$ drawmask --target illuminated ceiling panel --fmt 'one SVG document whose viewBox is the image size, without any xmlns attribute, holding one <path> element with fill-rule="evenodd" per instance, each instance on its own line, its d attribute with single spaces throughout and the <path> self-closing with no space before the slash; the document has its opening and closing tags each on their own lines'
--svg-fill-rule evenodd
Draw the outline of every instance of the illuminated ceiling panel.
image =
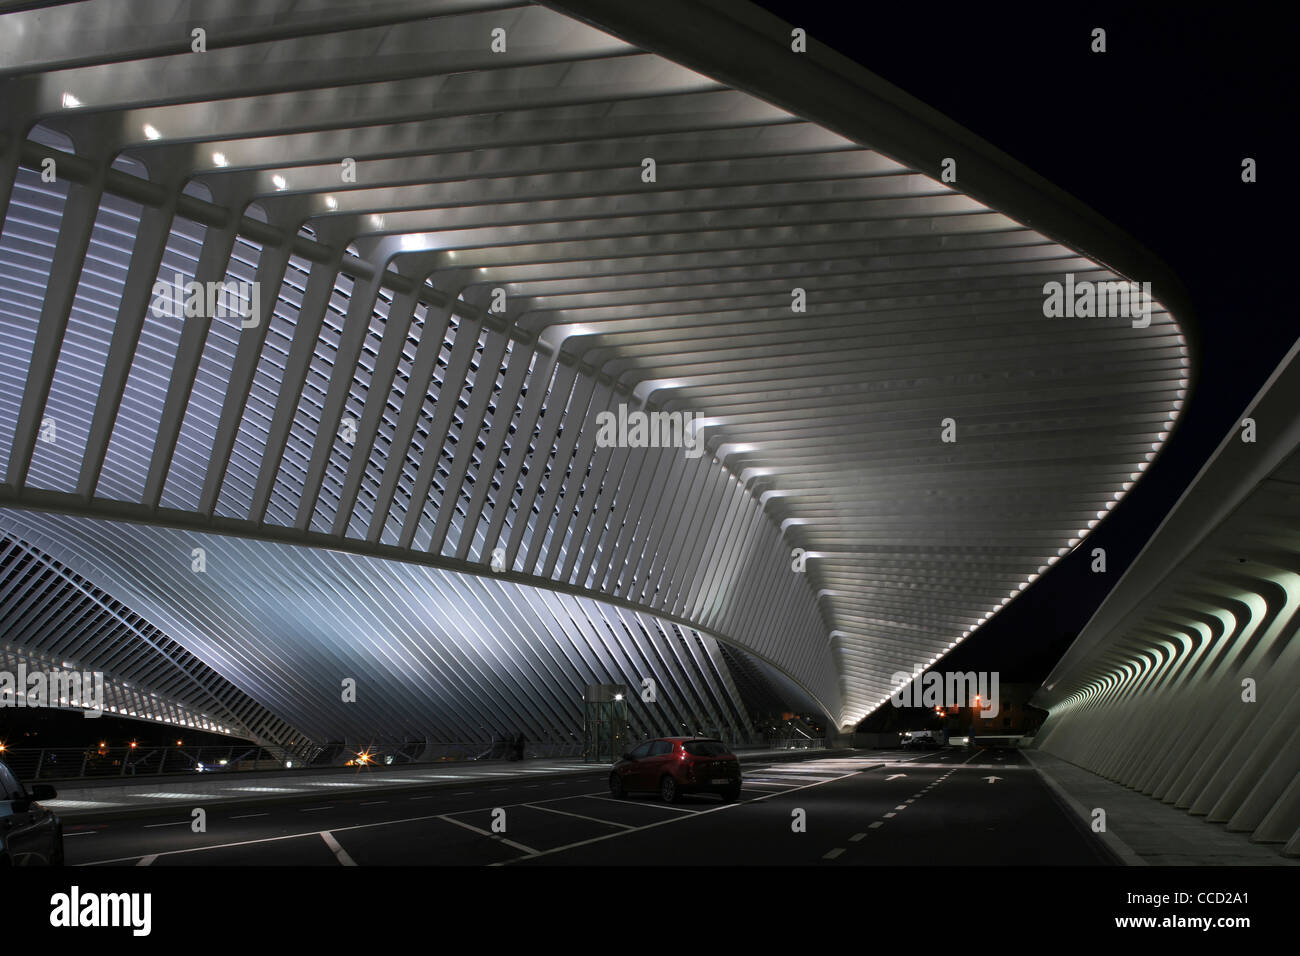
<svg viewBox="0 0 1300 956">
<path fill-rule="evenodd" d="M 591 598 L 705 631 L 774 665 L 844 726 L 887 698 L 892 673 L 937 660 L 1082 539 L 1139 477 L 1175 424 L 1187 387 L 1188 350 L 1174 316 L 1178 286 L 1143 249 L 1008 158 L 813 41 L 807 54 L 790 50 L 789 27 L 749 6 L 467 2 L 291 3 L 206 5 L 197 20 L 171 3 L 98 0 L 0 17 L 9 137 L 0 143 L 0 332 L 9 361 L 0 371 L 0 503 L 140 524 L 132 536 L 218 531 L 280 546 L 321 547 Z M 1141 318 L 1045 315 L 1045 285 L 1124 279 L 1153 284 Z M 603 446 L 598 420 L 632 410 L 697 417 L 704 449 Z M 154 284 L 229 283 L 239 314 L 167 315 Z M 289 587 L 309 594 L 316 566 L 305 563 Z M 955 159 L 956 181 L 942 181 L 943 159 Z"/>
</svg>

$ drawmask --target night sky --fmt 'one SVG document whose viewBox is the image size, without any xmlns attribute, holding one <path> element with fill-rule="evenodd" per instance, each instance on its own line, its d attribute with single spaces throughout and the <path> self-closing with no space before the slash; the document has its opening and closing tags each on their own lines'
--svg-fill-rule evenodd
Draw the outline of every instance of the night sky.
<svg viewBox="0 0 1300 956">
<path fill-rule="evenodd" d="M 1298 13 L 1243 4 L 1136 9 L 1124 4 L 1020 7 L 1016 5 L 882 4 L 761 0 L 759 5 L 945 114 L 1098 211 L 1165 260 L 1185 284 L 1198 315 L 1183 326 L 1191 344 L 1193 388 L 1178 427 L 1144 476 L 1087 540 L 942 662 L 942 669 L 1001 670 L 1003 681 L 1040 681 L 1048 673 L 1298 336 L 1300 316 L 1291 284 L 1295 266 L 1295 188 L 1286 163 L 1296 158 L 1297 72 L 1292 41 L 1300 24 Z M 1093 574 L 1089 566 L 1091 546 L 1106 548 L 1109 574 Z M 1089 48 L 1093 27 L 1107 29 L 1108 53 L 1092 54 Z M 1258 162 L 1258 183 L 1241 183 L 1241 160 L 1250 155 Z"/>
</svg>

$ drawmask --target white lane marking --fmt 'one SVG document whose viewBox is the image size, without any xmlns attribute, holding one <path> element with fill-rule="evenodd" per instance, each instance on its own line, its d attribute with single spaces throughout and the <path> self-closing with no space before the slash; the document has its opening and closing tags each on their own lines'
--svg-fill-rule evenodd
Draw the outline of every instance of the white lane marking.
<svg viewBox="0 0 1300 956">
<path fill-rule="evenodd" d="M 865 838 L 867 834 L 865 832 L 861 832 L 854 835 L 850 838 L 850 842 L 858 842 Z"/>
<path fill-rule="evenodd" d="M 535 856 L 543 856 L 610 839 L 622 837 L 649 829 L 669 825 L 675 822 L 680 822 L 682 817 L 665 819 L 621 832 L 595 837 L 539 852 Z M 824 785 L 823 781 L 792 788 L 780 794 L 769 794 L 748 800 L 724 804 L 705 810 L 695 811 L 694 815 L 701 816 L 736 808 L 770 799 L 775 796 Z M 856 775 L 859 771 L 855 770 L 833 779 L 840 780 Z M 495 866 L 507 865 L 515 861 L 505 861 L 490 865 Z M 650 807 L 655 804 L 642 804 Z"/>
<path fill-rule="evenodd" d="M 141 828 L 155 828 L 189 824 L 190 821 L 180 821 L 178 822 L 166 823 L 149 825 L 145 825 Z"/>
<path fill-rule="evenodd" d="M 446 815 L 439 815 L 438 818 L 461 827 L 505 844 L 530 855 L 538 855 L 539 851 L 501 836 Z"/>
<path fill-rule="evenodd" d="M 567 795 L 563 797 L 550 798 L 545 800 L 536 800 L 526 804 L 524 803 L 509 805 L 513 806 L 532 805 L 542 803 L 550 803 L 563 802 L 584 797 L 601 797 L 606 791 L 596 791 L 585 794 L 571 795 Z"/>
<path fill-rule="evenodd" d="M 144 866 L 146 867 L 152 865 L 157 858 L 157 854 L 141 857 L 135 866 Z"/>
<path fill-rule="evenodd" d="M 358 806 L 365 806 L 372 805 L 385 804 L 390 801 L 384 800 L 378 800 L 376 801 L 368 801 L 360 802 Z"/>
<path fill-rule="evenodd" d="M 904 810 L 907 809 L 906 802 L 902 805 L 898 805 L 893 809 L 896 811 Z"/>
<path fill-rule="evenodd" d="M 358 866 L 355 862 L 338 842 L 330 831 L 320 831 L 319 834 L 328 847 L 334 854 L 342 866 Z"/>
<path fill-rule="evenodd" d="M 526 804 L 528 807 L 550 813 L 563 815 L 591 821 L 611 826 L 620 827 L 626 829 L 632 829 L 631 825 L 606 820 L 590 816 L 559 810 L 549 807 L 541 806 L 534 804 Z"/>
<path fill-rule="evenodd" d="M 660 803 L 653 803 L 641 801 L 634 801 L 618 800 L 613 798 L 602 796 L 598 796 L 593 799 L 599 799 L 627 806 L 638 806 L 676 811 L 681 813 L 694 814 L 696 811 L 672 805 Z"/>
<path fill-rule="evenodd" d="M 408 800 L 416 801 L 421 800 L 433 799 L 438 795 L 424 795 L 426 796 L 409 797 Z"/>
<path fill-rule="evenodd" d="M 878 828 L 883 825 L 883 821 L 876 821 L 868 825 L 870 829 Z"/>
<path fill-rule="evenodd" d="M 813 783 L 800 787 L 796 787 L 744 801 L 717 806 L 708 810 L 698 811 L 662 804 L 617 800 L 604 796 L 602 792 L 571 795 L 544 802 L 558 802 L 586 798 L 600 799 L 629 806 L 659 807 L 665 809 L 676 810 L 690 814 L 714 812 L 750 803 L 759 802 L 786 793 L 822 785 L 822 783 Z M 289 840 L 318 835 L 322 831 L 309 831 L 300 833 L 290 834 L 166 851 L 151 855 L 155 859 L 159 856 L 201 852 L 206 850 L 225 849 Z M 437 814 L 360 824 L 332 828 L 335 833 L 408 823 L 422 822 L 433 819 L 443 819 L 461 826 L 480 832 L 477 828 L 450 819 L 444 815 Z M 89 862 L 75 865 L 82 866 L 92 866 L 137 861 L 143 858 L 137 856 L 123 857 Z M 575 846 L 623 835 L 622 833 L 617 833 L 542 852 L 530 851 L 535 855 L 542 855 Z M 627 832 L 664 825 L 681 818 L 673 818 L 634 828 Z M 412 800 L 430 799 L 436 794 L 427 796 L 407 798 Z M 854 771 L 833 779 L 844 779 L 860 771 Z M 502 841 L 518 847 L 523 846 L 504 839 Z M 89 835 L 88 831 L 68 835 Z M 252 814 L 248 816 L 265 815 L 269 814 Z M 460 813 L 475 811 L 456 811 Z M 881 825 L 877 823 L 871 826 Z"/>
<path fill-rule="evenodd" d="M 65 838 L 77 836 L 93 835 L 98 831 L 82 831 L 78 832 L 74 832 L 66 833 L 64 835 Z"/>
<path fill-rule="evenodd" d="M 739 804 L 732 804 L 729 806 L 735 806 L 759 802 L 769 799 L 774 796 L 778 796 L 787 794 L 814 787 L 821 786 L 829 782 L 833 782 L 854 776 L 862 771 L 858 770 L 854 770 L 828 781 L 823 781 L 806 784 L 798 787 L 794 787 L 780 793 L 775 793 L 752 799 L 753 800 L 743 801 Z"/>
<path fill-rule="evenodd" d="M 888 812 L 883 815 L 885 819 L 893 818 L 897 814 L 893 812 Z"/>
<path fill-rule="evenodd" d="M 841 855 L 845 850 L 845 848 L 836 848 L 823 855 L 823 859 L 834 859 Z"/>
<path fill-rule="evenodd" d="M 303 808 L 298 812 L 312 812 L 321 810 L 330 809 L 332 805 L 326 805 L 326 806 L 311 808 Z"/>
<path fill-rule="evenodd" d="M 298 833 L 217 844 L 160 852 L 157 856 L 193 853 L 216 849 L 227 849 L 273 842 L 305 838 L 319 835 L 320 831 L 306 831 Z M 333 833 L 404 823 L 421 822 L 438 818 L 437 814 L 418 817 L 333 828 Z M 83 866 L 103 865 L 126 862 L 138 859 L 137 855 L 105 860 L 95 861 L 76 865 Z"/>
<path fill-rule="evenodd" d="M 259 813 L 255 813 L 232 816 L 228 818 L 232 820 L 267 816 L 270 814 L 266 812 L 261 812 Z"/>
</svg>

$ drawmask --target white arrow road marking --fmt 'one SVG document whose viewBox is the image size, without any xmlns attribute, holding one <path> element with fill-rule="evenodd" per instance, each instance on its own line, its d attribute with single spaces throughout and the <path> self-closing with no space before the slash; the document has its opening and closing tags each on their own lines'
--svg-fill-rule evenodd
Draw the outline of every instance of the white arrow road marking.
<svg viewBox="0 0 1300 956">
<path fill-rule="evenodd" d="M 995 776 L 990 776 L 985 778 L 990 784 L 998 780 L 1003 779 Z"/>
<path fill-rule="evenodd" d="M 907 774 L 900 773 L 896 774 L 890 775 L 886 777 L 886 781 L 891 781 L 898 778 L 907 776 L 905 775 Z"/>
</svg>

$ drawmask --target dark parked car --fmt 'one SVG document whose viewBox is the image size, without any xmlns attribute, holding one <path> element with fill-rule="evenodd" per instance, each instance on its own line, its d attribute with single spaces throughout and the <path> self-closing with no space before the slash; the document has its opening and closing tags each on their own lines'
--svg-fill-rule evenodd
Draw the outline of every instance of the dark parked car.
<svg viewBox="0 0 1300 956">
<path fill-rule="evenodd" d="M 733 801 L 739 797 L 741 786 L 741 774 L 738 760 L 720 740 L 707 738 L 663 738 L 643 742 L 624 755 L 614 766 L 609 777 L 610 793 L 619 799 L 631 792 L 657 792 L 665 802 L 675 803 L 683 793 L 713 792 L 720 795 L 724 801 Z"/>
<path fill-rule="evenodd" d="M 11 865 L 62 865 L 64 860 L 62 823 L 56 814 L 40 805 L 37 801 L 53 799 L 56 795 L 54 788 L 45 784 L 34 784 L 30 792 L 23 786 L 4 763 L 0 762 L 0 867 Z"/>
<path fill-rule="evenodd" d="M 928 750 L 934 750 L 941 749 L 941 745 L 933 736 L 925 735 L 909 737 L 902 745 L 903 749 Z"/>
</svg>

